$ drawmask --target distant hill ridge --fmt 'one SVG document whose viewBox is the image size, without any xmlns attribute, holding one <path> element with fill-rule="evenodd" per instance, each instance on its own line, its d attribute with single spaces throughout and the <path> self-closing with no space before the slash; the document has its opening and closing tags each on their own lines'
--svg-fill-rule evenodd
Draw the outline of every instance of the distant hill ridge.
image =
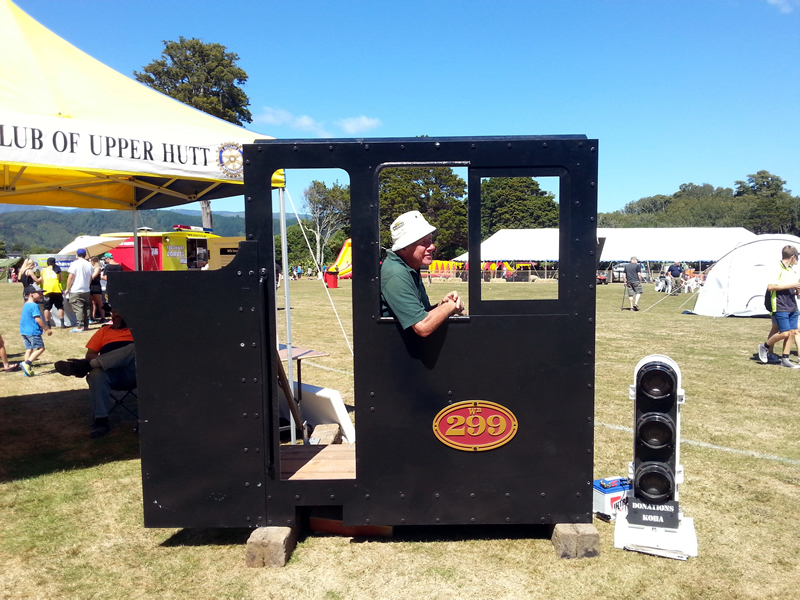
<svg viewBox="0 0 800 600">
<path fill-rule="evenodd" d="M 17 248 L 27 253 L 33 248 L 37 252 L 56 252 L 80 235 L 98 235 L 111 232 L 131 231 L 133 226 L 131 211 L 112 211 L 77 209 L 63 209 L 35 206 L 0 204 L 0 240 L 5 242 L 7 251 Z M 167 210 L 137 211 L 137 223 L 138 227 L 148 227 L 156 231 L 170 231 L 175 224 L 193 225 L 200 226 L 202 222 L 200 210 L 176 209 Z M 224 237 L 244 236 L 244 212 L 213 211 L 214 233 Z M 273 214 L 273 229 L 279 232 L 279 215 Z M 296 217 L 287 215 L 288 225 L 296 223 Z"/>
</svg>

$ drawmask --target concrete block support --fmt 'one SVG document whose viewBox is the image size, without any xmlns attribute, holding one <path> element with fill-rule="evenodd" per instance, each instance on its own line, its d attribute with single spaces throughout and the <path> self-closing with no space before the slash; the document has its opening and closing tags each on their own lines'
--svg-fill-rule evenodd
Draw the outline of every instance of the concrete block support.
<svg viewBox="0 0 800 600">
<path fill-rule="evenodd" d="M 339 424 L 334 423 L 332 424 L 320 424 L 315 427 L 311 435 L 311 442 L 319 445 L 342 444 L 342 432 Z"/>
<path fill-rule="evenodd" d="M 297 527 L 263 527 L 254 530 L 247 542 L 245 561 L 247 567 L 281 567 L 286 564 L 297 543 L 298 531 Z"/>
<path fill-rule="evenodd" d="M 559 558 L 589 558 L 600 555 L 600 546 L 599 533 L 593 524 L 583 524 L 564 523 L 555 525 L 551 539 L 556 553 Z"/>
</svg>

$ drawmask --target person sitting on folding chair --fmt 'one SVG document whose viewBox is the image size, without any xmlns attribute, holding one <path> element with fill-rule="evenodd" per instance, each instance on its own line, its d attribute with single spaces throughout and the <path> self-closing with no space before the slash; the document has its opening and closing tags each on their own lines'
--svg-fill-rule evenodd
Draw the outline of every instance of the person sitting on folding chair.
<svg viewBox="0 0 800 600">
<path fill-rule="evenodd" d="M 87 350 L 85 358 L 56 362 L 54 366 L 57 372 L 65 376 L 86 377 L 89 388 L 89 395 L 93 410 L 93 421 L 90 437 L 94 439 L 105 436 L 110 430 L 108 415 L 117 401 L 111 395 L 111 390 L 133 390 L 136 386 L 136 370 L 135 353 L 132 334 L 124 320 L 118 312 L 112 309 L 111 314 L 111 325 L 100 328 L 86 344 Z"/>
</svg>

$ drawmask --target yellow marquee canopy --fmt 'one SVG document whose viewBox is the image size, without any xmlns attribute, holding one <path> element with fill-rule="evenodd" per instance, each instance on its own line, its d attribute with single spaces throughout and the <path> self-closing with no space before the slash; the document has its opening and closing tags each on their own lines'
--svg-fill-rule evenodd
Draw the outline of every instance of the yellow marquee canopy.
<svg viewBox="0 0 800 600">
<path fill-rule="evenodd" d="M 0 199 L 2 203 L 127 210 L 160 208 L 242 194 L 242 145 L 270 137 L 260 135 L 187 106 L 125 76 L 100 63 L 40 25 L 9 0 L 0 0 L 0 52 L 5 58 L 0 74 Z M 273 187 L 283 187 L 283 171 L 273 176 Z"/>
</svg>

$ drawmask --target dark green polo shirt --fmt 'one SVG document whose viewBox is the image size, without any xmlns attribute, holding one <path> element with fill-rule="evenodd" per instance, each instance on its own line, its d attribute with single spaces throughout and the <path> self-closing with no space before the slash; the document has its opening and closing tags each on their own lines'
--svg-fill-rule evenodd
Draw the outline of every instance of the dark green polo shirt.
<svg viewBox="0 0 800 600">
<path fill-rule="evenodd" d="M 432 308 L 419 272 L 410 268 L 401 258 L 391 251 L 387 251 L 387 255 L 381 267 L 381 305 L 382 317 L 396 317 L 404 330 L 426 318 L 428 311 Z"/>
</svg>

